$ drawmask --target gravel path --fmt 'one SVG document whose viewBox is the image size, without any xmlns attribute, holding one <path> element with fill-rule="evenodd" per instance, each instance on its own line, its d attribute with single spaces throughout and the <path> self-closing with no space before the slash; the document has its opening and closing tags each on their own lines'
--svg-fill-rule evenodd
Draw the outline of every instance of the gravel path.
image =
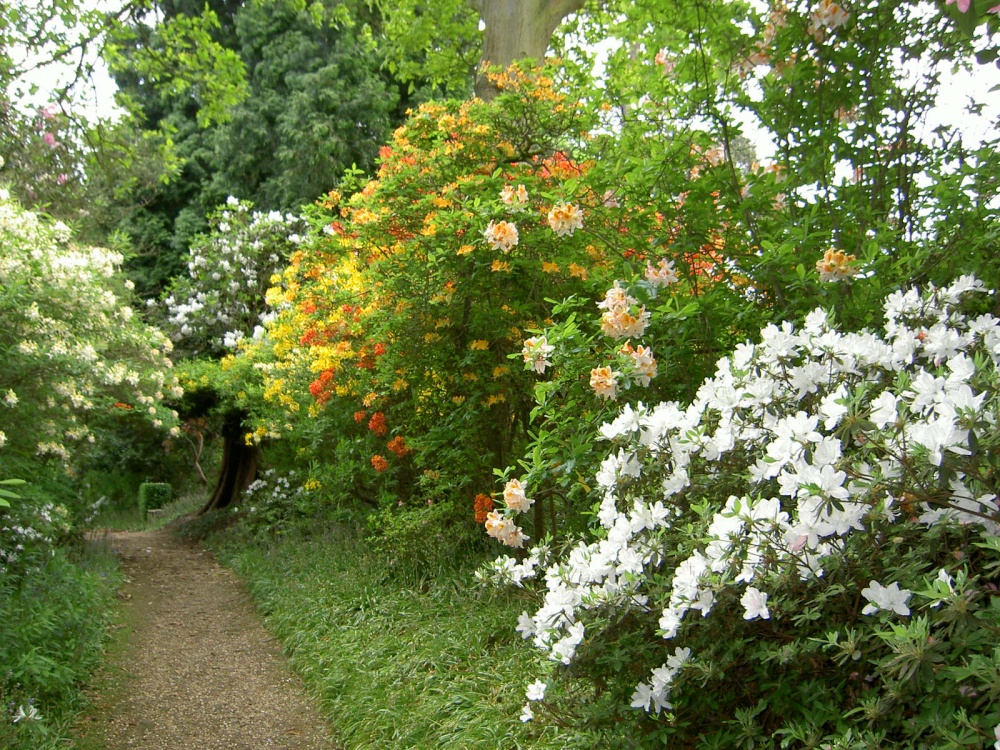
<svg viewBox="0 0 1000 750">
<path fill-rule="evenodd" d="M 320 718 L 308 702 L 297 679 L 289 671 L 277 645 L 264 629 L 243 587 L 232 573 L 218 564 L 209 553 L 195 545 L 175 539 L 166 531 L 110 532 L 107 538 L 120 557 L 128 580 L 123 589 L 127 643 L 110 666 L 109 689 L 97 697 L 87 734 L 100 736 L 104 750 L 257 750 L 268 748 L 287 750 L 333 750 L 336 746 L 324 739 L 326 732 Z"/>
</svg>

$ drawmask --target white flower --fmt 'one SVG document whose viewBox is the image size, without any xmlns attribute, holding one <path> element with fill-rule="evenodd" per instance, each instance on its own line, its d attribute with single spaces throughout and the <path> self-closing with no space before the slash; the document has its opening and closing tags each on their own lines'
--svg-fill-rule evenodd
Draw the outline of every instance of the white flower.
<svg viewBox="0 0 1000 750">
<path fill-rule="evenodd" d="M 770 617 L 767 605 L 768 594 L 760 591 L 754 587 L 748 587 L 741 598 L 741 604 L 745 607 L 744 619 L 751 620 L 759 617 L 763 619 L 769 619 Z"/>
<path fill-rule="evenodd" d="M 516 631 L 520 633 L 523 639 L 527 639 L 533 637 L 536 633 L 536 628 L 534 620 L 527 612 L 522 612 L 519 617 Z"/>
<path fill-rule="evenodd" d="M 25 705 L 19 705 L 18 709 L 13 718 L 13 723 L 18 723 L 22 721 L 37 721 L 42 719 L 42 717 L 35 706 L 29 704 L 26 710 Z"/>
<path fill-rule="evenodd" d="M 873 614 L 881 610 L 891 610 L 902 616 L 908 616 L 910 612 L 907 602 L 912 593 L 908 590 L 899 588 L 899 584 L 894 582 L 889 587 L 883 586 L 876 581 L 872 580 L 868 588 L 862 589 L 861 594 L 870 602 L 862 609 L 862 614 L 867 615 Z"/>
<path fill-rule="evenodd" d="M 4 404 L 9 407 L 13 407 L 17 405 L 19 401 L 17 396 L 13 389 L 8 389 L 8 390 L 3 399 Z"/>
<path fill-rule="evenodd" d="M 653 286 L 661 287 L 680 282 L 676 272 L 674 261 L 663 259 L 654 267 L 651 262 L 646 264 L 645 277 Z"/>
<path fill-rule="evenodd" d="M 552 362 L 549 358 L 554 349 L 554 347 L 548 343 L 545 336 L 533 337 L 525 339 L 522 350 L 522 357 L 525 363 L 538 374 L 543 374 L 546 368 L 551 366 Z"/>
<path fill-rule="evenodd" d="M 534 717 L 530 704 L 525 704 L 519 717 L 521 722 L 526 723 L 532 721 Z"/>
<path fill-rule="evenodd" d="M 526 692 L 526 696 L 529 701 L 535 701 L 535 702 L 544 700 L 547 686 L 546 684 L 540 680 L 535 680 L 528 688 Z"/>
<path fill-rule="evenodd" d="M 642 709 L 648 712 L 650 709 L 650 703 L 652 699 L 653 693 L 651 686 L 645 683 L 639 683 L 631 697 L 631 707 L 638 709 Z"/>
</svg>

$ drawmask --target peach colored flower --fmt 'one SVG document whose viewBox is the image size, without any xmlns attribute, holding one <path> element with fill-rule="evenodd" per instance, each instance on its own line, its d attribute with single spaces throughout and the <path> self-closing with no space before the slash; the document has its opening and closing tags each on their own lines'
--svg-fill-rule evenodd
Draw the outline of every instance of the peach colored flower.
<svg viewBox="0 0 1000 750">
<path fill-rule="evenodd" d="M 583 213 L 581 209 L 575 205 L 571 204 L 558 204 L 551 209 L 548 215 L 548 222 L 553 231 L 559 236 L 571 236 L 575 230 L 583 228 Z"/>
<path fill-rule="evenodd" d="M 615 399 L 617 394 L 617 379 L 620 373 L 612 371 L 610 367 L 606 367 L 595 368 L 591 370 L 590 379 L 590 385 L 597 395 L 604 399 L 611 400 Z"/>
<path fill-rule="evenodd" d="M 484 236 L 494 249 L 507 253 L 518 244 L 519 237 L 516 225 L 510 222 L 505 221 L 495 222 L 491 221 L 484 232 Z"/>
<path fill-rule="evenodd" d="M 645 273 L 645 278 L 655 286 L 660 287 L 680 282 L 676 273 L 674 262 L 663 259 L 655 266 L 648 262 Z"/>
<path fill-rule="evenodd" d="M 853 264 L 856 256 L 846 254 L 842 251 L 829 248 L 824 254 L 823 258 L 816 263 L 816 268 L 820 276 L 820 281 L 829 282 L 839 281 L 850 277 L 858 273 L 858 269 Z"/>
<path fill-rule="evenodd" d="M 503 493 L 504 501 L 509 509 L 519 512 L 525 512 L 530 508 L 534 501 L 526 496 L 525 490 L 520 481 L 516 479 L 511 479 L 506 484 Z"/>
<path fill-rule="evenodd" d="M 528 194 L 524 184 L 520 184 L 515 188 L 507 184 L 501 191 L 500 196 L 501 201 L 513 211 L 520 211 L 526 209 L 528 202 Z"/>
</svg>

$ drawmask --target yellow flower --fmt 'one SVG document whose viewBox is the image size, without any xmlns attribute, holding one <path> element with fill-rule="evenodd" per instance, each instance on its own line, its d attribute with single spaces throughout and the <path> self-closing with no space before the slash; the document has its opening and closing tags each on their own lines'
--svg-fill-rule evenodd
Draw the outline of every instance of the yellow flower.
<svg viewBox="0 0 1000 750">
<path fill-rule="evenodd" d="M 432 344 L 438 342 L 442 340 L 442 336 L 435 332 L 428 332 L 424 337 L 425 343 Z"/>
<path fill-rule="evenodd" d="M 502 272 L 509 273 L 511 268 L 510 263 L 505 261 L 494 260 L 491 266 L 491 271 L 496 272 Z"/>
<path fill-rule="evenodd" d="M 502 393 L 500 393 L 489 396 L 486 402 L 486 407 L 492 407 L 498 403 L 502 403 L 506 401 L 505 395 Z"/>
<path fill-rule="evenodd" d="M 568 268 L 570 276 L 578 278 L 585 281 L 587 280 L 588 274 L 587 269 L 575 263 L 571 263 Z"/>
<path fill-rule="evenodd" d="M 542 266 L 542 271 L 545 273 L 559 273 L 560 269 L 559 265 L 551 262 L 543 261 Z"/>
<path fill-rule="evenodd" d="M 474 251 L 474 247 L 471 245 L 462 245 L 457 251 L 457 255 L 466 255 Z"/>
<path fill-rule="evenodd" d="M 509 373 L 509 367 L 505 366 L 498 366 L 494 368 L 492 376 L 495 379 L 499 378 Z"/>
<path fill-rule="evenodd" d="M 394 382 L 392 387 L 394 391 L 402 391 L 406 389 L 409 385 L 407 381 L 401 378 L 397 378 Z"/>
<path fill-rule="evenodd" d="M 468 372 L 463 374 L 463 378 L 471 382 L 477 382 L 479 379 L 475 373 Z"/>
<path fill-rule="evenodd" d="M 368 392 L 364 397 L 362 402 L 364 406 L 369 407 L 378 399 L 378 395 L 372 392 Z"/>
<path fill-rule="evenodd" d="M 468 348 L 474 351 L 487 351 L 489 348 L 489 340 L 473 340 Z"/>
<path fill-rule="evenodd" d="M 322 483 L 315 479 L 310 479 L 305 482 L 303 486 L 305 490 L 309 491 L 313 491 L 318 490 L 322 488 Z"/>
<path fill-rule="evenodd" d="M 452 402 L 458 405 L 462 404 L 466 400 L 465 396 L 458 395 L 460 396 L 456 396 L 452 397 Z"/>
</svg>

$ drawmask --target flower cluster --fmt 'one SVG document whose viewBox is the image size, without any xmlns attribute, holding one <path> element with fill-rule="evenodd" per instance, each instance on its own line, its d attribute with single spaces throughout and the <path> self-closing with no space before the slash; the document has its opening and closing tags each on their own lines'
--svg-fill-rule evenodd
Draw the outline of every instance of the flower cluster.
<svg viewBox="0 0 1000 750">
<path fill-rule="evenodd" d="M 522 351 L 522 357 L 525 363 L 538 374 L 543 374 L 547 367 L 551 366 L 550 356 L 554 350 L 553 346 L 549 344 L 545 336 L 529 337 L 524 341 Z"/>
<path fill-rule="evenodd" d="M 988 314 L 968 319 L 959 309 L 964 299 L 985 290 L 978 280 L 964 276 L 948 287 L 894 293 L 885 300 L 885 335 L 839 332 L 822 309 L 811 313 L 799 330 L 788 323 L 763 329 L 759 343 L 746 343 L 720 362 L 688 408 L 674 402 L 623 408 L 617 418 L 601 427 L 601 437 L 616 444 L 596 477 L 602 491 L 597 538 L 579 543 L 541 569 L 549 551 L 538 548 L 523 562 L 501 557 L 491 567 L 494 577 L 519 584 L 540 575 L 546 582 L 543 604 L 534 615 L 522 614 L 518 629 L 552 660 L 570 665 L 590 622 L 610 612 L 656 617 L 661 638 L 682 641 L 701 630 L 685 628 L 693 612 L 700 620 L 737 600 L 745 621 L 791 617 L 797 602 L 790 590 L 817 584 L 875 528 L 907 523 L 929 527 L 956 522 L 978 527 L 991 536 L 1000 531 L 1000 506 L 980 463 L 996 443 L 1000 421 L 1000 320 Z M 635 689 L 630 705 L 648 712 L 669 711 L 688 664 L 698 657 L 683 645 Z M 858 593 L 847 580 L 844 599 L 867 599 L 863 614 L 910 615 L 910 590 L 875 580 Z M 745 489 L 722 502 L 696 493 L 695 477 L 726 477 L 726 487 Z M 700 515 L 706 524 L 690 554 L 675 555 L 668 540 L 675 529 L 685 541 Z M 783 603 L 777 613 L 770 601 L 780 594 Z M 695 498 L 706 505 L 694 512 Z M 726 461 L 724 472 L 712 466 Z"/>
<path fill-rule="evenodd" d="M 582 229 L 583 225 L 583 212 L 578 206 L 570 204 L 556 204 L 549 212 L 547 218 L 550 228 L 559 236 L 572 236 L 576 229 Z"/>
<path fill-rule="evenodd" d="M 645 279 L 655 287 L 662 287 L 678 283 L 679 281 L 674 262 L 666 259 L 661 259 L 655 267 L 652 263 L 648 263 L 645 272 Z"/>
<path fill-rule="evenodd" d="M 270 285 L 272 276 L 281 269 L 301 240 L 307 226 L 301 217 L 274 211 L 266 213 L 251 210 L 253 204 L 231 197 L 211 218 L 211 230 L 207 236 L 200 237 L 191 245 L 187 276 L 176 280 L 164 302 L 173 340 L 194 351 L 218 353 L 235 348 L 245 337 L 262 337 L 265 323 L 274 315 L 264 307 L 265 292 Z"/>
<path fill-rule="evenodd" d="M 519 239 L 518 230 L 515 224 L 511 222 L 503 221 L 496 222 L 491 221 L 484 232 L 484 236 L 492 248 L 507 253 L 518 244 Z"/>
<path fill-rule="evenodd" d="M 518 184 L 516 188 L 510 185 L 506 185 L 501 191 L 500 196 L 501 202 L 512 211 L 518 212 L 526 209 L 528 205 L 528 194 L 526 188 L 523 184 Z"/>
<path fill-rule="evenodd" d="M 854 263 L 856 259 L 854 255 L 850 255 L 830 247 L 825 252 L 822 258 L 816 262 L 816 269 L 822 282 L 835 282 L 849 278 L 857 274 L 858 270 Z"/>
<path fill-rule="evenodd" d="M 604 334 L 615 339 L 637 338 L 642 336 L 650 320 L 650 314 L 643 305 L 633 312 L 638 304 L 637 300 L 626 292 L 617 282 L 606 292 L 604 300 L 598 303 L 598 308 L 603 309 L 601 328 Z"/>
<path fill-rule="evenodd" d="M 521 547 L 530 538 L 525 536 L 521 528 L 517 526 L 513 519 L 514 514 L 527 511 L 533 504 L 534 500 L 526 496 L 525 489 L 520 481 L 515 478 L 507 482 L 503 491 L 503 498 L 506 507 L 502 510 L 488 510 L 485 519 L 485 527 L 488 535 L 511 547 Z M 484 503 L 483 509 L 487 510 Z"/>
<path fill-rule="evenodd" d="M 825 37 L 826 32 L 834 30 L 846 24 L 850 18 L 850 14 L 838 3 L 833 0 L 821 0 L 810 13 L 808 31 L 818 42 L 822 42 Z"/>
</svg>

